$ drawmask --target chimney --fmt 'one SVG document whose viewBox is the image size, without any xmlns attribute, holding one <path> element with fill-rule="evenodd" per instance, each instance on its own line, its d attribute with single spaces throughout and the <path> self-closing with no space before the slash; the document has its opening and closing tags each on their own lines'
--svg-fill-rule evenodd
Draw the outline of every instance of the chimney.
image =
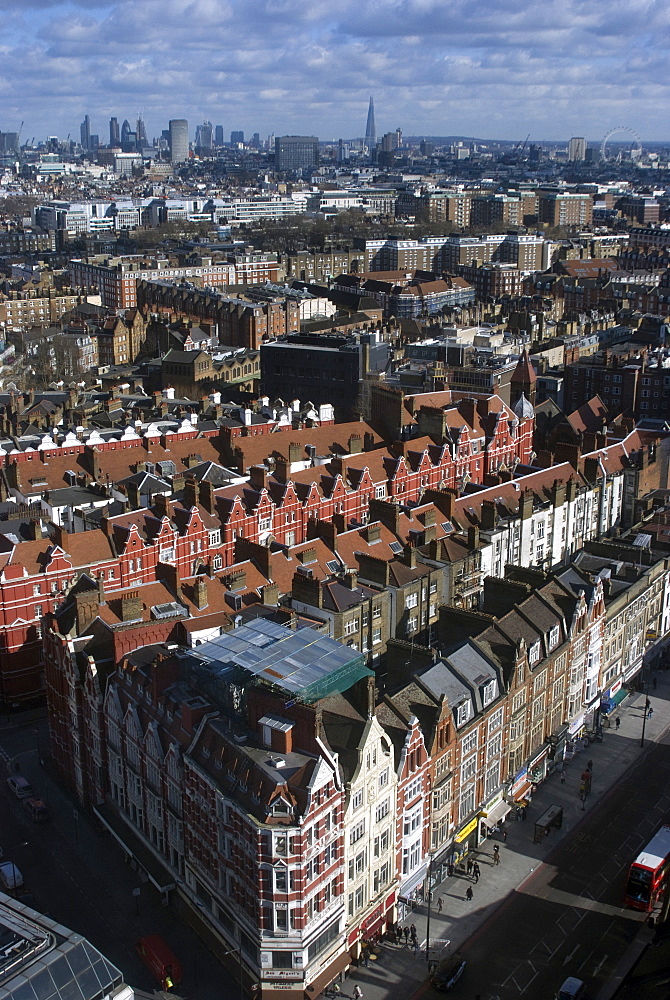
<svg viewBox="0 0 670 1000">
<path fill-rule="evenodd" d="M 97 590 L 92 589 L 75 594 L 75 610 L 77 625 L 77 632 L 80 636 L 96 616 L 98 608 L 98 595 Z"/>
<path fill-rule="evenodd" d="M 261 597 L 263 605 L 272 606 L 277 606 L 279 599 L 279 588 L 276 583 L 272 582 L 261 587 Z"/>
<path fill-rule="evenodd" d="M 101 606 L 106 604 L 106 598 L 104 586 L 104 580 L 103 575 L 101 572 L 97 578 L 98 590 L 98 602 Z"/>
<path fill-rule="evenodd" d="M 368 524 L 366 528 L 366 539 L 369 544 L 379 541 L 381 538 L 381 524 L 377 521 L 376 523 Z"/>
<path fill-rule="evenodd" d="M 289 443 L 289 453 L 288 460 L 290 466 L 294 463 L 304 461 L 306 456 L 304 447 L 298 443 Z"/>
<path fill-rule="evenodd" d="M 475 550 L 479 548 L 479 535 L 480 529 L 476 526 L 470 526 L 468 529 L 468 548 L 471 550 Z"/>
<path fill-rule="evenodd" d="M 363 440 L 360 434 L 354 434 L 349 437 L 348 444 L 348 450 L 350 455 L 359 454 L 363 451 Z"/>
<path fill-rule="evenodd" d="M 199 485 L 199 502 L 209 514 L 214 514 L 215 504 L 215 500 L 214 487 L 212 483 L 206 480 L 202 480 Z"/>
<path fill-rule="evenodd" d="M 122 596 L 121 599 L 121 612 L 120 617 L 123 622 L 132 622 L 142 619 L 143 605 L 138 591 L 134 591 Z"/>
<path fill-rule="evenodd" d="M 560 480 L 555 480 L 552 486 L 551 491 L 552 503 L 555 508 L 561 507 L 565 503 L 566 497 L 566 485 L 564 481 Z"/>
<path fill-rule="evenodd" d="M 160 493 L 153 496 L 153 506 L 158 517 L 161 518 L 166 517 L 170 518 L 171 514 L 169 500 L 165 494 Z"/>
<path fill-rule="evenodd" d="M 200 574 L 196 579 L 193 592 L 193 602 L 198 609 L 201 610 L 205 609 L 208 605 L 208 595 L 206 578 Z"/>
<path fill-rule="evenodd" d="M 495 500 L 486 499 L 482 502 L 480 520 L 481 528 L 485 530 L 495 530 L 497 515 Z"/>
<path fill-rule="evenodd" d="M 182 503 L 185 508 L 190 510 L 193 507 L 197 505 L 198 499 L 198 494 L 196 481 L 192 478 L 188 478 L 185 483 L 185 484 L 182 496 Z"/>
<path fill-rule="evenodd" d="M 52 536 L 54 543 L 64 549 L 66 549 L 69 536 L 67 530 L 60 525 L 54 525 L 52 532 Z"/>
<path fill-rule="evenodd" d="M 349 589 L 353 591 L 358 588 L 358 575 L 356 571 L 350 570 L 345 573 L 343 580 L 344 585 Z"/>
<path fill-rule="evenodd" d="M 402 562 L 410 568 L 414 569 L 416 566 L 416 550 L 411 544 L 405 544 L 403 549 Z"/>
<path fill-rule="evenodd" d="M 256 465 L 249 468 L 249 480 L 252 487 L 259 492 L 264 489 L 267 489 L 268 483 L 268 472 L 265 465 Z"/>
<path fill-rule="evenodd" d="M 291 594 L 293 600 L 300 602 L 312 607 L 321 608 L 323 603 L 323 592 L 321 586 L 320 581 L 312 576 L 311 573 L 307 575 L 303 572 L 297 572 L 293 575 Z"/>
<path fill-rule="evenodd" d="M 519 505 L 519 514 L 522 519 L 527 519 L 531 517 L 533 510 L 534 495 L 532 491 L 528 489 L 525 489 L 520 496 Z"/>
<path fill-rule="evenodd" d="M 134 510 L 141 509 L 142 505 L 140 495 L 140 491 L 139 487 L 136 483 L 128 482 L 126 485 L 126 493 L 130 508 Z"/>
<path fill-rule="evenodd" d="M 290 477 L 289 468 L 289 464 L 287 460 L 284 456 L 277 456 L 275 459 L 275 463 L 273 475 L 275 479 L 282 483 L 286 483 Z"/>
</svg>

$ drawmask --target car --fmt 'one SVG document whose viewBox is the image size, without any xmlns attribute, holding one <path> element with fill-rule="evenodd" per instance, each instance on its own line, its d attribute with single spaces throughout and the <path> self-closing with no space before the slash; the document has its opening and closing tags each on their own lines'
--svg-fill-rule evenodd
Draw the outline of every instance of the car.
<svg viewBox="0 0 670 1000">
<path fill-rule="evenodd" d="M 450 991 L 464 973 L 467 964 L 459 952 L 456 952 L 442 961 L 434 971 L 431 976 L 431 983 L 433 987 L 441 991 Z"/>
<path fill-rule="evenodd" d="M 25 778 L 19 775 L 11 775 L 6 782 L 8 789 L 19 799 L 24 799 L 32 797 L 34 793 L 31 785 Z"/>
<path fill-rule="evenodd" d="M 38 823 L 45 822 L 48 818 L 48 810 L 44 802 L 38 798 L 31 797 L 23 800 L 23 804 L 26 811 L 34 822 Z"/>
<path fill-rule="evenodd" d="M 0 862 L 0 887 L 6 891 L 10 891 L 18 889 L 23 886 L 23 877 L 17 866 L 11 861 Z"/>
<path fill-rule="evenodd" d="M 573 977 L 568 977 L 563 983 L 556 995 L 556 1000 L 581 1000 L 585 997 L 586 985 L 583 980 Z"/>
</svg>

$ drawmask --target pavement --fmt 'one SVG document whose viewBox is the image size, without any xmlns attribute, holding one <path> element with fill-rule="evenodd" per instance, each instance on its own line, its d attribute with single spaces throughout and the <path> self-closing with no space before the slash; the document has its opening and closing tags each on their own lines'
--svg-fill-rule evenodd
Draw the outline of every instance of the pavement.
<svg viewBox="0 0 670 1000">
<path fill-rule="evenodd" d="M 351 967 L 339 995 L 351 999 L 355 984 L 362 988 L 364 1000 L 401 1000 L 435 992 L 428 983 L 428 961 L 444 941 L 441 958 L 463 948 L 467 955 L 467 944 L 486 932 L 487 924 L 513 893 L 524 892 L 525 884 L 548 875 L 548 858 L 557 845 L 572 838 L 579 845 L 580 823 L 606 800 L 626 772 L 653 746 L 663 738 L 670 725 L 670 671 L 656 674 L 656 688 L 650 683 L 648 696 L 653 709 L 652 717 L 644 721 L 645 694 L 633 693 L 611 714 L 611 728 L 605 728 L 602 743 L 594 742 L 565 763 L 565 781 L 558 769 L 536 789 L 523 821 L 515 819 L 513 811 L 499 833 L 486 841 L 470 856 L 480 864 L 481 876 L 477 884 L 463 872 L 447 878 L 434 890 L 430 911 L 431 954 L 426 952 L 428 905 L 420 904 L 402 924 L 415 924 L 421 949 L 416 955 L 410 946 L 383 941 L 376 949 L 375 961 Z M 594 1000 L 610 1000 L 652 939 L 653 933 L 643 920 L 633 942 L 620 957 L 610 977 Z M 534 823 L 551 804 L 563 807 L 563 825 L 538 844 L 534 844 Z M 593 763 L 591 793 L 583 803 L 580 798 L 581 775 L 590 759 Z M 454 990 L 454 996 L 468 995 L 463 980 Z M 494 865 L 493 844 L 499 846 L 500 864 Z M 494 994 L 481 994 L 481 1000 L 493 1000 Z M 472 902 L 465 897 L 468 886 L 473 892 Z M 615 728 L 615 717 L 620 716 L 620 729 Z"/>
</svg>

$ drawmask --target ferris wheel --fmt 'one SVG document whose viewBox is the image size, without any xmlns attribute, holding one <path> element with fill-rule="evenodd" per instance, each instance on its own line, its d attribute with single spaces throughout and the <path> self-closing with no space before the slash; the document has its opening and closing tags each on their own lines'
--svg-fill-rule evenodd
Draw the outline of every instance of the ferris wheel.
<svg viewBox="0 0 670 1000">
<path fill-rule="evenodd" d="M 628 126 L 622 125 L 617 125 L 610 129 L 605 135 L 601 141 L 600 152 L 600 156 L 603 161 L 608 159 L 607 144 L 614 135 L 620 133 L 625 133 L 633 139 L 630 145 L 631 151 L 636 150 L 639 157 L 642 151 L 642 144 L 640 136 L 635 130 Z M 621 159 L 621 150 L 614 156 L 609 156 L 609 159 Z"/>
</svg>

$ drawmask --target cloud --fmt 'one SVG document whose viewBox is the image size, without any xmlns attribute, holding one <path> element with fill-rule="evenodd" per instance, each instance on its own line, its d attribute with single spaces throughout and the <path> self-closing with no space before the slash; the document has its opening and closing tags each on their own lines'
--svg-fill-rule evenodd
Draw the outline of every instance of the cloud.
<svg viewBox="0 0 670 1000">
<path fill-rule="evenodd" d="M 302 131 L 325 138 L 354 137 L 364 132 L 369 93 L 375 96 L 378 132 L 401 126 L 407 134 L 456 134 L 508 138 L 531 132 L 534 140 L 566 138 L 579 133 L 596 140 L 612 125 L 626 122 L 648 139 L 665 139 L 665 124 L 659 108 L 668 107 L 667 58 L 670 45 L 670 6 L 663 0 L 492 0 L 475 5 L 471 0 L 325 0 L 73 0 L 25 0 L 19 12 L 14 0 L 0 0 L 4 20 L 0 66 L 0 129 L 11 130 L 25 118 L 24 135 L 75 134 L 84 113 L 90 113 L 93 129 L 105 140 L 109 115 L 132 119 L 142 107 L 149 134 L 159 134 L 171 117 L 188 117 L 192 135 L 200 119 L 263 134 Z"/>
</svg>

